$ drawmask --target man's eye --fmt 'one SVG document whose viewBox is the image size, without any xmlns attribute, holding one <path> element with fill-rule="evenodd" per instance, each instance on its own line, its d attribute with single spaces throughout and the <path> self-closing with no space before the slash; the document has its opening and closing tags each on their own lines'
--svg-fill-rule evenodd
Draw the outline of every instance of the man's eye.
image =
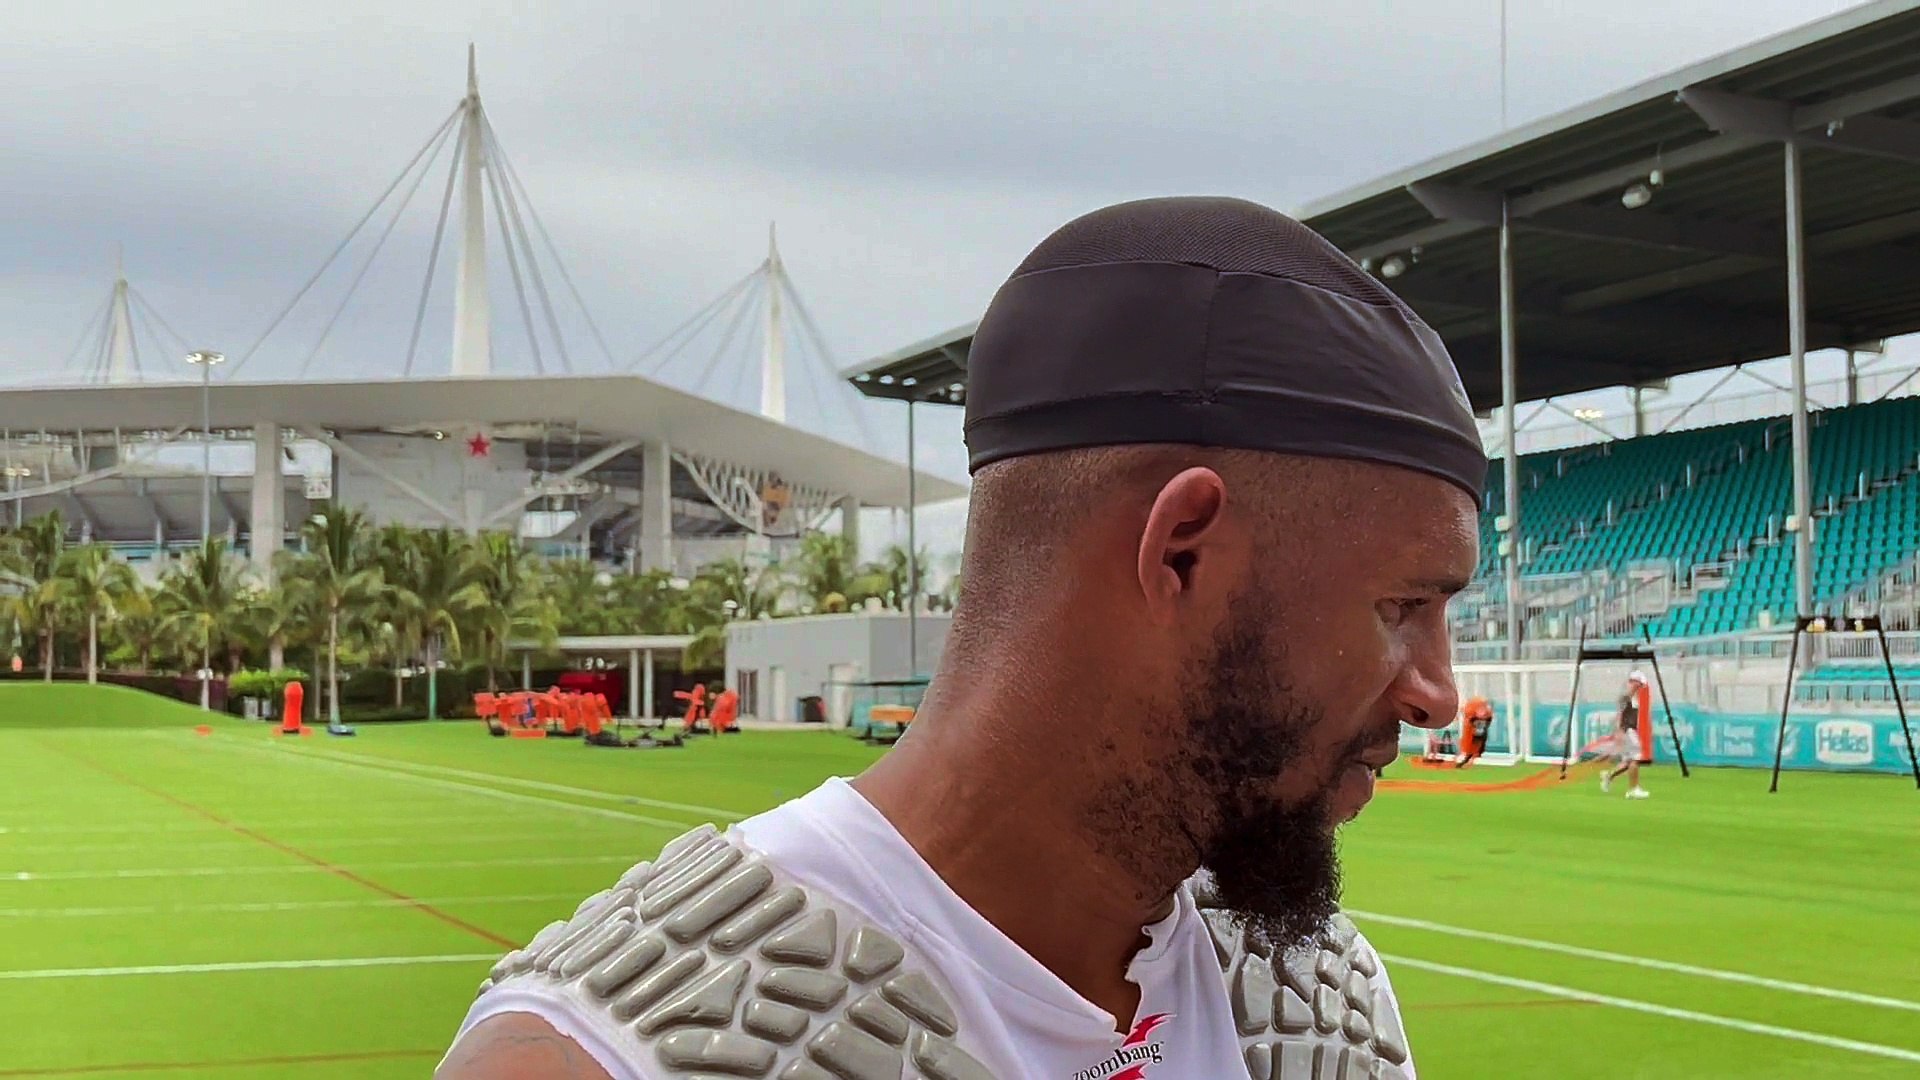
<svg viewBox="0 0 1920 1080">
<path fill-rule="evenodd" d="M 1427 598 L 1409 598 L 1383 601 L 1382 611 L 1393 621 L 1405 621 L 1432 602 Z"/>
</svg>

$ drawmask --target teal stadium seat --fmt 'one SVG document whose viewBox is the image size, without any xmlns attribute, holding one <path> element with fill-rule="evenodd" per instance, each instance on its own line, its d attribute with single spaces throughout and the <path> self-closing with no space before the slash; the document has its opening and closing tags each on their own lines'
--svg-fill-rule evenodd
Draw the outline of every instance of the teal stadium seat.
<svg viewBox="0 0 1920 1080">
<path fill-rule="evenodd" d="M 1521 460 L 1522 513 L 1529 554 L 1522 571 L 1529 576 L 1576 574 L 1658 560 L 1684 572 L 1703 562 L 1728 562 L 1725 588 L 1702 591 L 1693 603 L 1674 607 L 1651 627 L 1659 636 L 1696 636 L 1758 629 L 1762 611 L 1783 624 L 1793 609 L 1792 537 L 1780 531 L 1793 509 L 1788 423 L 1772 418 L 1524 456 Z M 1814 413 L 1810 477 L 1816 512 L 1814 586 L 1817 607 L 1836 609 L 1849 592 L 1911 561 L 1920 544 L 1920 399 L 1903 399 Z M 1495 603 L 1505 592 L 1494 524 L 1505 503 L 1502 462 L 1492 464 L 1481 522 L 1480 576 Z M 1858 498 L 1861 476 L 1868 480 L 1866 498 Z"/>
</svg>

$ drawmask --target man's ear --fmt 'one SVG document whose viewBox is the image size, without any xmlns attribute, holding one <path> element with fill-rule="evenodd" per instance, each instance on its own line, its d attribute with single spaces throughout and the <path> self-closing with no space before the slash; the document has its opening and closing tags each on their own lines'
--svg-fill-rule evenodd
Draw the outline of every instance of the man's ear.
<svg viewBox="0 0 1920 1080">
<path fill-rule="evenodd" d="M 1151 618 L 1160 623 L 1171 620 L 1179 604 L 1193 589 L 1197 575 L 1203 573 L 1203 553 L 1217 541 L 1226 503 L 1225 485 L 1217 473 L 1206 467 L 1193 467 L 1183 471 L 1165 483 L 1155 498 L 1142 533 L 1137 562 L 1138 581 Z"/>
</svg>

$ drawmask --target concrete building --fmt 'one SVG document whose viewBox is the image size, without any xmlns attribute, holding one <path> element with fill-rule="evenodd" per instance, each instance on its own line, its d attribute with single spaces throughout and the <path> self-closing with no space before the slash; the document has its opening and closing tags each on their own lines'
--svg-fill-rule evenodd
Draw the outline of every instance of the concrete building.
<svg viewBox="0 0 1920 1080">
<path fill-rule="evenodd" d="M 857 684 L 924 677 L 937 667 L 951 622 L 950 615 L 924 613 L 913 619 L 901 612 L 864 612 L 740 622 L 729 628 L 727 647 L 728 683 L 740 693 L 742 715 L 762 720 L 799 722 L 801 697 L 823 697 L 829 723 L 841 727 L 847 723 Z"/>
</svg>

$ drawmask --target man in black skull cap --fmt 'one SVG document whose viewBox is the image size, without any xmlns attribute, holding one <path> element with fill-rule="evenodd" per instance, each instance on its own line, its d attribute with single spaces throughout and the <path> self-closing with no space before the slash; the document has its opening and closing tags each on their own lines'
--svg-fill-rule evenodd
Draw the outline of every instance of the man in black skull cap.
<svg viewBox="0 0 1920 1080">
<path fill-rule="evenodd" d="M 1439 728 L 1457 713 L 1445 606 L 1474 570 L 1484 456 L 1456 372 L 1436 336 L 1395 297 L 1306 227 L 1239 199 L 1179 198 L 1125 203 L 1078 218 L 1041 243 L 995 297 L 971 348 L 967 439 L 975 475 L 959 601 L 943 657 L 910 736 L 871 769 L 729 829 L 686 836 L 497 965 L 439 1074 L 448 1080 L 549 1076 L 620 1080 L 700 1074 L 821 1078 L 1176 1080 L 1183 1078 L 1412 1077 L 1412 1063 L 1382 961 L 1339 912 L 1335 829 L 1362 809 L 1405 724 Z"/>
</svg>

